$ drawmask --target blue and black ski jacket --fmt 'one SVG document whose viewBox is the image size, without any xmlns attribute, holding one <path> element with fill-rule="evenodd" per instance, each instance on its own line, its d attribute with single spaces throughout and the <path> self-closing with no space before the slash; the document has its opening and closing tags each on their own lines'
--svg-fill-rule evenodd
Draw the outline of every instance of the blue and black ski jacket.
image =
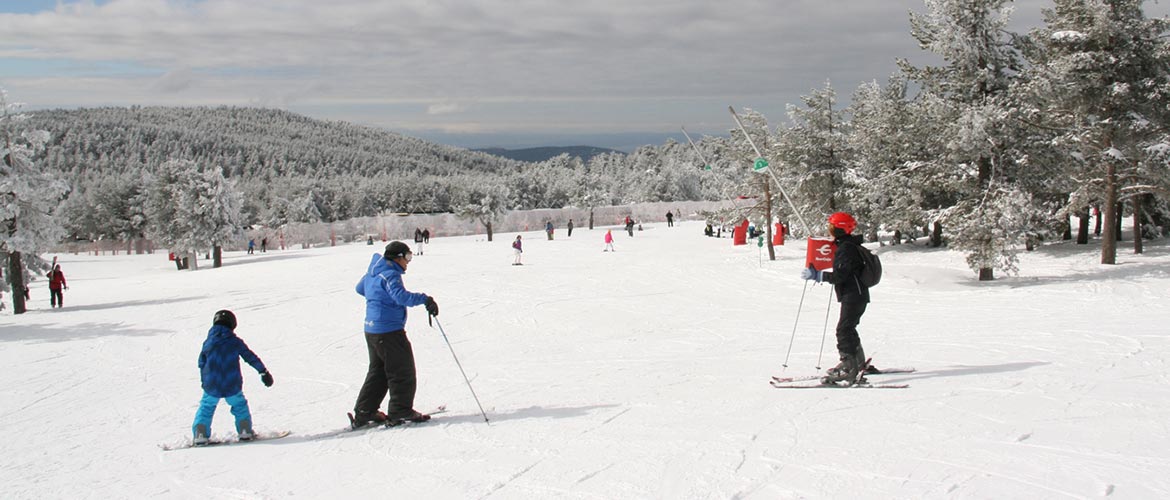
<svg viewBox="0 0 1170 500">
<path fill-rule="evenodd" d="M 204 343 L 197 363 L 201 371 L 202 389 L 209 395 L 222 398 L 241 393 L 243 384 L 239 361 L 240 357 L 260 373 L 267 372 L 266 367 L 257 355 L 227 326 L 217 324 L 212 326 Z"/>
<path fill-rule="evenodd" d="M 426 304 L 427 294 L 408 292 L 402 282 L 403 269 L 395 262 L 386 260 L 381 254 L 374 254 L 369 265 L 368 270 L 356 286 L 356 292 L 366 298 L 366 313 L 364 325 L 364 332 L 372 334 L 379 334 L 403 330 L 407 316 L 406 307 Z"/>
</svg>

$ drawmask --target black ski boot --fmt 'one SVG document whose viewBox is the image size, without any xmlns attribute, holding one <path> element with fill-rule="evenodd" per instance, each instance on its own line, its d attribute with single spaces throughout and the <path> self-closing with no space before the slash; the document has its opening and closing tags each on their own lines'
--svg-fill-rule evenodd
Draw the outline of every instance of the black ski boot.
<svg viewBox="0 0 1170 500">
<path fill-rule="evenodd" d="M 821 381 L 825 384 L 835 384 L 839 382 L 845 382 L 848 386 L 867 382 L 860 372 L 866 369 L 866 358 L 862 347 L 858 346 L 857 350 L 853 353 L 849 354 L 842 353 L 840 356 L 840 363 L 836 366 L 827 370 L 826 375 Z"/>
<path fill-rule="evenodd" d="M 420 413 L 412 409 L 406 412 L 388 417 L 385 424 L 388 427 L 394 427 L 402 424 L 406 422 L 411 422 L 418 423 L 425 422 L 431 419 L 430 415 Z"/>
<path fill-rule="evenodd" d="M 367 426 L 383 424 L 387 421 L 387 415 L 380 411 L 374 411 L 376 412 L 368 413 L 363 412 L 361 413 L 351 414 L 351 429 L 359 429 Z"/>
</svg>

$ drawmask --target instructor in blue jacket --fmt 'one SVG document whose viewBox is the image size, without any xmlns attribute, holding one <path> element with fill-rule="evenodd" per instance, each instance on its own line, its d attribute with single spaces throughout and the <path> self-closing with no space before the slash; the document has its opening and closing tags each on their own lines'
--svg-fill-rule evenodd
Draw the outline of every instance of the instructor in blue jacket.
<svg viewBox="0 0 1170 500">
<path fill-rule="evenodd" d="M 413 257 L 412 251 L 405 243 L 394 241 L 388 244 L 383 255 L 374 254 L 367 271 L 356 287 L 356 292 L 366 298 L 366 311 L 364 329 L 369 358 L 368 372 L 355 404 L 353 426 L 357 428 L 375 423 L 395 424 L 404 421 L 423 421 L 430 418 L 414 410 L 413 405 L 417 385 L 415 363 L 411 344 L 404 329 L 407 315 L 406 308 L 425 304 L 428 314 L 438 316 L 438 306 L 434 299 L 425 294 L 407 291 L 401 279 Z M 388 391 L 389 395 L 388 409 L 384 415 L 378 410 Z"/>
</svg>

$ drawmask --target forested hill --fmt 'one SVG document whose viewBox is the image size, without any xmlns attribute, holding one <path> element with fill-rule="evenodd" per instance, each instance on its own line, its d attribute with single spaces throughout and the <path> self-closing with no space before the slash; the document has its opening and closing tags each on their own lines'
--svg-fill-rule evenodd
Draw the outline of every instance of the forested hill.
<svg viewBox="0 0 1170 500">
<path fill-rule="evenodd" d="M 368 178 L 380 173 L 409 173 L 422 176 L 480 173 L 500 174 L 519 169 L 520 163 L 487 154 L 428 142 L 387 131 L 340 122 L 318 120 L 281 110 L 232 107 L 142 107 L 135 106 L 68 110 L 44 110 L 32 112 L 31 127 L 51 132 L 52 140 L 46 154 L 46 165 L 76 177 L 97 169 L 103 174 L 154 167 L 170 159 L 189 159 L 201 164 L 222 166 L 227 177 L 310 176 L 350 175 Z"/>
<path fill-rule="evenodd" d="M 611 149 L 591 146 L 567 146 L 565 147 L 541 147 L 518 149 L 490 148 L 481 148 L 474 150 L 524 162 L 542 162 L 563 154 L 567 154 L 571 157 L 577 157 L 587 163 L 595 156 L 607 153 L 625 154 L 620 151 Z"/>
<path fill-rule="evenodd" d="M 489 205 L 495 211 L 587 205 L 602 206 L 635 202 L 716 199 L 728 183 L 708 174 L 702 182 L 689 157 L 690 151 L 670 142 L 660 148 L 648 146 L 630 155 L 613 152 L 593 156 L 588 163 L 565 154 L 541 163 L 521 162 L 484 153 L 432 143 L 386 131 L 339 122 L 322 121 L 279 110 L 229 107 L 202 108 L 131 107 L 34 111 L 27 128 L 49 131 L 51 138 L 37 165 L 63 175 L 71 190 L 58 211 L 71 237 L 125 239 L 142 235 L 143 205 L 167 163 L 192 162 L 200 171 L 221 173 L 240 197 L 241 224 L 280 227 L 286 223 L 335 221 L 390 212 L 449 212 Z"/>
</svg>

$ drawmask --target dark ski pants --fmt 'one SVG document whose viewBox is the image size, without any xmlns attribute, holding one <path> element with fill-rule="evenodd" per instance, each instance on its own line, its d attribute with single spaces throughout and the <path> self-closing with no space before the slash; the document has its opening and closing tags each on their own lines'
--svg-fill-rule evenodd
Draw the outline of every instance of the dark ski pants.
<svg viewBox="0 0 1170 500">
<path fill-rule="evenodd" d="M 836 329 L 837 349 L 842 356 L 855 353 L 861 344 L 858 332 L 856 328 L 867 307 L 867 302 L 842 302 L 840 305 L 840 314 Z"/>
<path fill-rule="evenodd" d="M 62 289 L 50 289 L 51 307 L 63 307 L 63 298 Z"/>
<path fill-rule="evenodd" d="M 389 391 L 389 400 L 387 414 L 391 416 L 406 414 L 412 410 L 417 385 L 415 363 L 411 344 L 403 330 L 378 334 L 365 333 L 369 357 L 369 367 L 354 409 L 356 415 L 368 415 L 377 411 Z"/>
</svg>

